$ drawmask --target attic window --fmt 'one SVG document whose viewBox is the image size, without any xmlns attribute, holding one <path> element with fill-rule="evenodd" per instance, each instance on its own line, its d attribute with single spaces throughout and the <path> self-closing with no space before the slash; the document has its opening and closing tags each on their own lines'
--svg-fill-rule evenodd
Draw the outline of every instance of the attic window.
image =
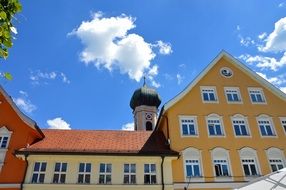
<svg viewBox="0 0 286 190">
<path fill-rule="evenodd" d="M 233 72 L 230 68 L 224 67 L 220 69 L 220 74 L 225 77 L 228 78 L 232 77 L 233 73 Z"/>
</svg>

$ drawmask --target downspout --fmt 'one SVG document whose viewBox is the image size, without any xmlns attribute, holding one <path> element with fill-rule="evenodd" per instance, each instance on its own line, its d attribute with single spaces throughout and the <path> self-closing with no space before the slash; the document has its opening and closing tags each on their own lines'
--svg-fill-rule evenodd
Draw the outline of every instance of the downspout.
<svg viewBox="0 0 286 190">
<path fill-rule="evenodd" d="M 164 176 L 164 165 L 163 167 L 165 156 L 161 156 L 162 161 L 161 162 L 161 175 L 162 189 L 163 190 L 165 189 Z"/>
<path fill-rule="evenodd" d="M 23 179 L 20 185 L 20 189 L 23 190 L 23 184 L 24 184 L 27 172 L 28 165 L 27 156 L 28 158 L 28 153 L 24 153 L 26 166 L 25 169 Z"/>
</svg>

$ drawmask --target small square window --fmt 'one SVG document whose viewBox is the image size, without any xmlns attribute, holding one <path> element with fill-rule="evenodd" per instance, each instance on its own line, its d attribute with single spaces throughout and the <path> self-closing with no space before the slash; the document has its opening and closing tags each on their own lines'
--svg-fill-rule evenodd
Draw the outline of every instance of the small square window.
<svg viewBox="0 0 286 190">
<path fill-rule="evenodd" d="M 225 90 L 225 95 L 227 99 L 227 102 L 230 103 L 240 103 L 242 102 L 240 92 L 238 88 L 232 88 L 226 87 Z"/>
<path fill-rule="evenodd" d="M 276 136 L 275 133 L 274 128 L 273 126 L 270 118 L 258 118 L 258 120 L 257 120 L 261 135 L 264 136 Z"/>
<path fill-rule="evenodd" d="M 184 136 L 197 136 L 198 134 L 197 128 L 197 124 L 196 117 L 192 116 L 182 116 L 178 119 L 180 119 L 181 130 L 181 134 Z"/>
<path fill-rule="evenodd" d="M 262 104 L 266 103 L 265 96 L 264 98 L 263 90 L 259 88 L 250 88 L 248 89 L 250 98 L 252 103 L 255 104 Z"/>
<path fill-rule="evenodd" d="M 211 103 L 216 102 L 218 101 L 216 93 L 216 91 L 215 87 L 201 87 L 201 93 L 203 102 L 207 103 Z"/>
</svg>

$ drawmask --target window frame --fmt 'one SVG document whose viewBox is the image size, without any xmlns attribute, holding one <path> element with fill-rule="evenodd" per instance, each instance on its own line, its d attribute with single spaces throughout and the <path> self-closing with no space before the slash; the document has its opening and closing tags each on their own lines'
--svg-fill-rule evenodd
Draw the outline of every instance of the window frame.
<svg viewBox="0 0 286 190">
<path fill-rule="evenodd" d="M 45 183 L 45 179 L 47 168 L 47 162 L 45 161 L 36 161 L 38 162 L 34 162 L 34 166 L 32 172 L 31 179 L 31 183 L 36 184 L 41 184 Z M 38 168 L 40 169 L 37 171 L 35 171 L 36 168 L 36 164 L 39 164 Z M 34 180 L 34 175 L 37 175 L 36 180 L 35 182 Z M 42 171 L 43 164 L 45 164 L 44 170 Z M 43 176 L 43 180 L 41 182 L 41 176 Z"/>
<path fill-rule="evenodd" d="M 158 184 L 157 173 L 157 165 L 154 163 L 148 163 L 146 164 L 144 164 L 144 184 L 147 185 L 151 185 Z M 145 176 L 149 176 L 149 182 L 147 183 L 145 182 L 146 180 L 145 181 Z M 152 183 L 152 177 L 154 177 L 155 175 L 155 183 Z M 148 170 L 146 173 L 145 167 L 148 165 Z M 154 165 L 155 171 L 152 171 L 152 165 Z"/>
<path fill-rule="evenodd" d="M 9 144 L 11 139 L 12 131 L 10 131 L 5 127 L 7 126 L 1 126 L 0 129 L 0 138 L 1 136 L 0 143 L 0 150 L 7 150 L 9 146 Z M 4 138 L 7 138 L 5 147 L 3 147 L 3 144 Z M 0 161 L 1 163 L 1 159 Z"/>
<path fill-rule="evenodd" d="M 272 166 L 273 165 L 275 165 L 277 169 L 276 171 L 280 169 L 277 167 L 279 164 L 280 161 L 280 166 L 281 164 L 283 169 L 286 165 L 285 158 L 283 151 L 283 150 L 280 149 L 276 147 L 271 147 L 269 148 L 264 152 L 266 153 L 269 165 L 269 167 L 270 171 L 274 172 Z"/>
<path fill-rule="evenodd" d="M 186 175 L 184 176 L 187 178 L 198 178 L 202 177 L 202 175 L 200 161 L 199 159 L 189 158 L 191 159 L 184 159 L 184 163 Z M 188 173 L 188 171 L 187 166 L 191 166 L 191 168 L 193 175 L 189 176 Z M 195 175 L 194 176 L 195 172 L 194 166 L 198 166 L 199 174 L 200 175 Z"/>
<path fill-rule="evenodd" d="M 200 86 L 200 91 L 203 104 L 204 103 L 219 103 L 219 100 L 218 95 L 216 89 L 216 87 L 214 86 Z M 213 91 L 214 99 L 216 100 L 205 100 L 204 97 L 204 91 Z M 209 96 L 209 92 L 208 95 L 209 99 L 210 98 Z"/>
<path fill-rule="evenodd" d="M 110 163 L 100 163 L 99 166 L 99 175 L 98 184 L 112 184 L 112 164 Z M 101 171 L 101 166 L 104 166 L 104 171 Z M 108 177 L 110 177 L 110 181 L 108 180 L 107 182 Z M 103 182 L 101 179 L 102 175 L 103 177 Z M 110 171 L 108 171 L 108 168 L 110 168 Z"/>
<path fill-rule="evenodd" d="M 277 138 L 277 134 L 275 128 L 272 118 L 267 115 L 261 115 L 257 117 L 256 116 L 257 125 L 261 138 Z M 263 125 L 259 123 L 262 122 L 269 122 L 269 124 L 271 131 L 273 135 L 263 135 L 261 129 L 261 127 L 259 126 Z M 267 131 L 266 124 L 263 124 L 264 128 L 264 131 L 268 132 Z"/>
<path fill-rule="evenodd" d="M 198 125 L 197 120 L 197 116 L 192 116 L 183 115 L 179 116 L 179 122 L 181 134 L 181 137 L 199 137 Z M 187 128 L 188 134 L 184 134 L 183 125 L 184 123 L 188 123 L 186 122 L 185 121 L 187 120 L 193 120 L 193 122 L 191 123 L 186 124 L 188 125 Z M 193 124 L 194 126 L 194 130 L 195 134 L 190 134 L 190 131 L 189 124 Z M 186 120 L 184 121 L 182 120 Z"/>
<path fill-rule="evenodd" d="M 238 150 L 240 159 L 241 167 L 245 180 L 247 180 L 248 181 L 261 175 L 261 170 L 259 161 L 257 155 L 256 150 L 252 148 L 248 147 L 241 148 L 243 149 Z M 256 169 L 257 175 L 245 175 L 244 167 L 243 164 L 243 160 L 254 160 L 254 164 Z"/>
<path fill-rule="evenodd" d="M 212 165 L 213 171 L 213 175 L 215 179 L 215 181 L 233 181 L 232 170 L 231 166 L 231 161 L 229 156 L 229 152 L 228 150 L 221 147 L 217 147 L 212 150 L 211 151 Z M 217 176 L 216 173 L 216 160 L 222 160 L 226 162 L 220 162 L 227 166 L 228 175 Z"/>
<path fill-rule="evenodd" d="M 286 117 L 280 117 L 280 122 L 282 129 L 283 130 L 285 135 L 286 135 Z M 285 123 L 284 124 L 284 122 L 285 122 Z"/>
<path fill-rule="evenodd" d="M 91 182 L 92 175 L 91 177 L 92 171 L 92 164 L 89 162 L 82 162 L 80 163 L 79 164 L 78 173 L 78 177 L 77 184 L 90 184 Z M 81 164 L 84 164 L 84 170 L 82 171 L 80 171 L 81 168 Z M 90 171 L 87 171 L 87 165 L 90 165 Z M 83 176 L 82 181 L 81 183 L 80 180 L 80 175 L 82 175 Z M 88 183 L 86 179 L 87 178 L 88 175 L 89 177 Z"/>
<path fill-rule="evenodd" d="M 266 98 L 265 96 L 262 88 L 250 87 L 249 86 L 248 91 L 249 97 L 252 104 L 267 104 Z M 261 95 L 261 99 L 264 101 L 260 102 L 261 101 L 254 102 L 251 95 L 251 91 L 258 91 L 258 93 L 254 93 L 257 94 L 259 93 Z M 256 97 L 257 99 L 257 96 Z"/>
<path fill-rule="evenodd" d="M 213 165 L 215 173 L 214 173 L 216 178 L 227 177 L 231 177 L 230 166 L 227 159 L 225 158 L 215 158 L 213 161 Z M 222 170 L 224 170 L 222 166 L 224 166 L 222 165 L 226 166 L 227 171 L 227 175 L 217 175 L 216 169 L 216 165 L 219 165 L 220 166 L 220 170 L 222 174 L 224 171 Z"/>
<path fill-rule="evenodd" d="M 242 104 L 243 102 L 240 91 L 239 87 L 224 87 L 224 92 L 226 100 L 228 104 Z M 228 96 L 227 90 L 228 91 L 236 91 L 238 99 L 238 101 L 229 101 Z M 230 93 L 233 94 L 235 93 Z"/>
<path fill-rule="evenodd" d="M 222 118 L 223 117 L 216 114 L 211 114 L 207 116 L 206 117 L 206 125 L 208 133 L 208 137 L 215 138 L 227 137 L 226 136 L 226 135 L 223 122 Z M 210 120 L 215 120 L 219 121 L 220 128 L 221 134 L 222 135 L 217 135 L 217 132 L 215 134 L 211 134 L 210 131 L 209 124 L 210 124 L 214 125 L 214 131 L 217 131 L 216 126 L 215 128 L 215 123 L 209 123 Z"/>
<path fill-rule="evenodd" d="M 136 164 L 134 163 L 124 163 L 123 168 L 123 184 L 136 184 L 137 182 L 136 168 Z M 128 183 L 125 182 L 125 176 L 128 176 Z M 126 173 L 125 169 L 125 166 L 128 166 L 128 170 Z M 134 166 L 134 170 L 132 173 L 132 166 Z M 134 176 L 134 179 L 135 181 L 132 180 L 132 176 Z"/>
<path fill-rule="evenodd" d="M 52 183 L 55 184 L 64 184 L 66 181 L 67 170 L 68 166 L 67 162 L 56 162 L 55 165 L 54 170 L 54 174 L 52 179 Z M 59 171 L 56 171 L 56 167 L 58 163 L 60 166 L 58 167 L 60 167 Z M 55 181 L 55 175 L 58 175 L 58 179 L 56 183 Z M 65 171 L 63 171 L 63 167 L 64 163 L 66 165 L 65 167 Z M 62 179 L 62 178 L 64 178 L 63 182 Z"/>
<path fill-rule="evenodd" d="M 244 116 L 240 114 L 235 114 L 237 115 L 231 116 L 231 120 L 233 132 L 235 137 L 238 138 L 248 138 L 252 137 L 248 121 L 247 117 Z M 244 123 L 247 134 L 248 135 L 237 135 L 236 133 L 234 121 L 243 121 Z M 240 131 L 242 131 L 240 126 L 239 129 L 240 127 Z M 240 124 L 237 125 L 241 126 Z"/>
<path fill-rule="evenodd" d="M 284 165 L 283 160 L 278 158 L 276 159 L 272 158 L 274 159 L 269 159 L 268 162 L 269 160 L 269 164 L 270 166 L 271 172 L 275 172 L 283 168 L 284 168 Z M 275 166 L 277 169 L 275 171 L 273 170 L 272 165 L 276 165 Z M 282 167 L 282 168 L 279 168 L 278 164 L 279 165 L 283 166 Z"/>
<path fill-rule="evenodd" d="M 243 157 L 245 158 L 241 158 L 241 164 L 243 173 L 246 178 L 252 177 L 256 177 L 260 176 L 258 166 L 256 160 L 256 158 L 254 157 Z M 256 174 L 255 175 L 251 174 L 252 173 L 251 168 L 250 164 L 251 165 L 254 165 L 256 172 Z M 250 175 L 246 175 L 245 168 L 244 170 L 244 165 L 247 165 L 248 167 L 249 173 L 250 171 Z"/>
</svg>

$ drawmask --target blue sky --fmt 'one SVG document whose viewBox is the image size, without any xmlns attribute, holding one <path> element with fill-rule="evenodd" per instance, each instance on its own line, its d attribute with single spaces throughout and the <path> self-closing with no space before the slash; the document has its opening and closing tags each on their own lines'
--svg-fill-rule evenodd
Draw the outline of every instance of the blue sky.
<svg viewBox="0 0 286 190">
<path fill-rule="evenodd" d="M 261 1 L 257 0 L 245 1 L 233 1 L 229 0 L 209 1 L 196 0 L 188 1 L 167 0 L 147 1 L 78 1 L 62 0 L 58 1 L 44 0 L 40 1 L 22 1 L 23 11 L 18 15 L 15 23 L 17 34 L 7 60 L 1 60 L 0 71 L 10 71 L 15 79 L 11 81 L 0 80 L 1 84 L 12 97 L 21 110 L 37 122 L 41 128 L 103 129 L 113 129 L 120 130 L 124 125 L 132 123 L 133 117 L 129 102 L 134 90 L 142 86 L 142 76 L 147 75 L 147 84 L 156 88 L 160 95 L 164 104 L 187 86 L 211 61 L 219 52 L 223 49 L 238 58 L 252 69 L 281 89 L 286 93 L 286 1 Z"/>
</svg>

